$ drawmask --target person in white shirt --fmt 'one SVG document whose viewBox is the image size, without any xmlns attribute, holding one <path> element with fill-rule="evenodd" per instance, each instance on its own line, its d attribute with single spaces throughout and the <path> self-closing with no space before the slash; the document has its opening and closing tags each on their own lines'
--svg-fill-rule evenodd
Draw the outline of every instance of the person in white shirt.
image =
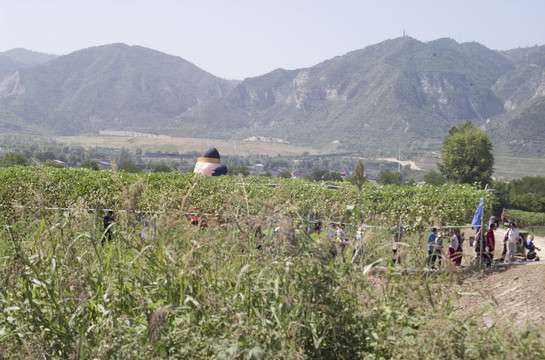
<svg viewBox="0 0 545 360">
<path fill-rule="evenodd" d="M 341 257 L 342 257 L 342 261 L 345 262 L 345 258 L 344 255 L 346 246 L 348 243 L 344 229 L 345 229 L 345 224 L 340 224 L 339 228 L 337 230 L 337 240 L 340 247 Z"/>
<path fill-rule="evenodd" d="M 459 265 L 459 261 L 461 264 L 461 254 L 457 252 L 457 251 L 460 246 L 460 240 L 459 238 L 460 234 L 460 230 L 456 229 L 449 242 L 449 257 L 454 264 Z"/>
<path fill-rule="evenodd" d="M 508 236 L 506 260 L 511 263 L 515 260 L 515 256 L 517 248 L 517 242 L 520 238 L 518 226 L 519 226 L 519 222 L 520 221 L 516 220 L 511 223 L 511 228 Z"/>
</svg>

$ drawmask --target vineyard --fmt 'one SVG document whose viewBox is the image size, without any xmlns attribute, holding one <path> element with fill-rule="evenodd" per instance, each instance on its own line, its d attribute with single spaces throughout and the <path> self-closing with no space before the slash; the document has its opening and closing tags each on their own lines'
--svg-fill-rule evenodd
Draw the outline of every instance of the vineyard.
<svg viewBox="0 0 545 360">
<path fill-rule="evenodd" d="M 0 356 L 4 359 L 170 358 L 175 359 L 332 359 L 539 358 L 545 355 L 540 329 L 528 329 L 520 333 L 507 323 L 484 328 L 478 313 L 458 315 L 444 289 L 457 280 L 455 268 L 431 276 L 421 271 L 407 276 L 391 263 L 386 273 L 372 273 L 373 265 L 390 263 L 392 229 L 401 225 L 407 230 L 403 238 L 403 265 L 422 268 L 425 261 L 425 239 L 428 226 L 453 226 L 469 224 L 480 198 L 484 199 L 486 215 L 494 204 L 494 194 L 467 185 L 407 187 L 366 185 L 361 189 L 341 183 L 317 185 L 300 180 L 275 180 L 259 178 L 203 177 L 192 174 L 129 174 L 121 172 L 14 167 L 0 169 Z M 336 250 L 335 242 L 311 230 L 316 221 L 348 223 L 347 234 L 352 238 L 358 226 L 367 226 L 360 244 L 350 244 L 344 256 Z M 107 208 L 117 213 L 110 241 L 105 241 L 102 219 Z M 191 225 L 190 214 L 208 214 L 206 226 Z M 351 261 L 352 247 L 360 246 L 362 256 Z M 142 236 L 144 226 L 154 229 Z"/>
<path fill-rule="evenodd" d="M 294 179 L 285 180 L 256 177 L 245 179 L 234 177 L 200 177 L 193 174 L 162 173 L 133 174 L 121 172 L 34 168 L 24 167 L 1 168 L 0 175 L 0 189 L 4 217 L 18 207 L 32 207 L 38 210 L 45 208 L 64 208 L 83 207 L 87 209 L 111 209 L 131 212 L 166 213 L 189 213 L 202 210 L 220 215 L 234 209 L 238 215 L 258 216 L 268 211 L 268 202 L 275 202 L 280 206 L 272 211 L 279 217 L 317 219 L 328 221 L 347 221 L 346 214 L 347 208 L 356 209 L 353 213 L 360 222 L 371 218 L 377 219 L 385 226 L 398 225 L 400 221 L 408 227 L 416 229 L 428 226 L 464 225 L 470 222 L 480 197 L 485 199 L 486 210 L 490 211 L 494 199 L 491 193 L 466 185 L 456 185 L 439 187 L 429 186 L 390 186 L 378 187 L 370 183 L 361 190 L 349 184 L 320 185 Z"/>
</svg>

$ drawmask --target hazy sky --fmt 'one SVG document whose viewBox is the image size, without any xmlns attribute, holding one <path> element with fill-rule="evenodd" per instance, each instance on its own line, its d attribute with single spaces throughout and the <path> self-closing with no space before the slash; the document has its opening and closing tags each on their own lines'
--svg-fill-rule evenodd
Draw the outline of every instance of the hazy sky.
<svg viewBox="0 0 545 360">
<path fill-rule="evenodd" d="M 264 74 L 277 68 L 292 69 L 312 66 L 324 60 L 389 39 L 401 36 L 405 30 L 408 35 L 424 42 L 447 36 L 459 42 L 476 41 L 492 49 L 500 50 L 545 44 L 545 0 L 277 0 L 4 0 L 0 0 L 0 52 L 14 48 L 24 48 L 40 52 L 63 55 L 83 48 L 120 42 L 132 45 L 139 45 L 184 58 L 202 69 L 215 75 L 230 79 L 240 79 Z"/>
</svg>

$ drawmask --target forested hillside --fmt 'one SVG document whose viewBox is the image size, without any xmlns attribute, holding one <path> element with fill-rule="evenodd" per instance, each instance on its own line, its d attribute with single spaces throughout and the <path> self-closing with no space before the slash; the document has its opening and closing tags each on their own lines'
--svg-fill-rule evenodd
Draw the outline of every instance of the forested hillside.
<svg viewBox="0 0 545 360">
<path fill-rule="evenodd" d="M 0 62 L 4 63 L 0 85 L 0 128 L 7 132 L 61 135 L 96 134 L 103 130 L 132 131 L 183 137 L 214 138 L 230 140 L 276 141 L 335 151 L 351 152 L 368 156 L 435 151 L 450 127 L 469 120 L 490 132 L 497 151 L 508 156 L 540 156 L 545 141 L 538 136 L 545 122 L 542 108 L 545 97 L 545 46 L 497 52 L 477 43 L 458 43 L 450 39 L 422 42 L 409 37 L 400 37 L 332 58 L 308 68 L 293 70 L 278 69 L 270 73 L 238 82 L 217 78 L 183 59 L 141 47 L 116 44 L 85 49 L 65 56 L 33 58 L 10 52 L 0 53 Z"/>
</svg>

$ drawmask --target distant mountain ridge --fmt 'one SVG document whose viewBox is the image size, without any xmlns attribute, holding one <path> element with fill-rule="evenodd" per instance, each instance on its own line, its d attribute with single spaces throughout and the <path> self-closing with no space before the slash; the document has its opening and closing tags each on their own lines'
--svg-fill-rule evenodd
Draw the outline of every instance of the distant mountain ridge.
<svg viewBox="0 0 545 360">
<path fill-rule="evenodd" d="M 41 132 L 48 134 L 76 135 L 96 132 L 109 129 L 145 129 L 159 132 L 163 122 L 215 96 L 223 96 L 234 86 L 233 82 L 213 76 L 181 58 L 168 55 L 146 48 L 121 44 L 114 44 L 81 50 L 20 71 L 20 77 L 11 78 L 12 85 L 3 88 L 19 88 L 15 95 L 0 91 L 0 104 L 5 122 L 11 123 L 11 128 L 19 126 L 22 131 Z"/>
<path fill-rule="evenodd" d="M 0 53 L 0 77 L 14 72 L 23 69 L 32 67 L 56 58 L 56 55 L 45 54 L 32 51 L 20 48 L 16 48 L 18 49 L 14 49 Z"/>
<path fill-rule="evenodd" d="M 545 46 L 497 52 L 477 43 L 458 43 L 450 39 L 421 42 L 408 36 L 382 42 L 329 59 L 309 68 L 290 70 L 280 69 L 239 82 L 218 78 L 179 58 L 141 47 L 115 44 L 81 50 L 68 55 L 56 57 L 32 66 L 0 73 L 0 128 L 10 131 L 72 135 L 97 133 L 102 130 L 137 131 L 175 136 L 232 139 L 252 139 L 274 138 L 296 144 L 368 154 L 396 154 L 401 147 L 405 152 L 437 150 L 449 127 L 469 119 L 487 130 L 497 148 L 507 153 L 542 156 L 545 142 L 534 135 L 545 126 L 542 109 L 545 97 Z M 511 141 L 502 135 L 509 128 Z M 5 55 L 0 52 L 0 65 Z"/>
</svg>

